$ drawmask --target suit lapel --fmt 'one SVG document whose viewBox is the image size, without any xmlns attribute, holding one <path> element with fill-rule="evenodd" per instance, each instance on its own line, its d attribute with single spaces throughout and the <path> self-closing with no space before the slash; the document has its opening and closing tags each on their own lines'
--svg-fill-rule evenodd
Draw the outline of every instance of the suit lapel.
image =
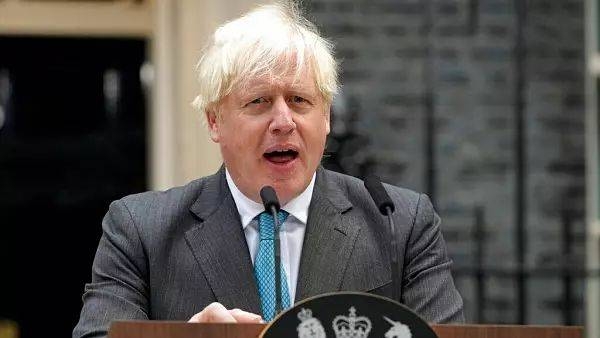
<svg viewBox="0 0 600 338">
<path fill-rule="evenodd" d="M 234 201 L 227 185 L 223 167 L 219 172 L 209 178 L 199 197 L 190 209 L 200 220 L 200 224 L 186 232 L 186 240 L 200 266 L 203 273 L 211 287 L 217 301 L 229 308 L 237 307 L 255 313 L 260 313 L 260 306 L 257 288 L 255 283 L 252 264 L 247 244 Z"/>
<path fill-rule="evenodd" d="M 327 292 L 338 291 L 342 289 L 344 274 L 360 231 L 361 220 L 347 213 L 352 207 L 346 196 L 334 182 L 330 182 L 326 171 L 319 167 L 311 201 L 304 240 L 295 300 L 299 301 L 308 297 Z"/>
</svg>

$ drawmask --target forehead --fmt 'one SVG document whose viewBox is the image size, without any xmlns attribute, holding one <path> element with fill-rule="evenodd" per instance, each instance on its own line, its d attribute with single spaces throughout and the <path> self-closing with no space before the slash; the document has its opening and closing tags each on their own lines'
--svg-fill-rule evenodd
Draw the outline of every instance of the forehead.
<svg viewBox="0 0 600 338">
<path fill-rule="evenodd" d="M 262 75 L 250 76 L 239 81 L 238 85 L 232 89 L 232 93 L 236 94 L 253 93 L 257 91 L 272 90 L 284 90 L 308 92 L 312 94 L 316 94 L 317 88 L 315 77 L 312 71 L 305 69 L 299 70 L 289 70 L 279 73 L 271 72 Z"/>
</svg>

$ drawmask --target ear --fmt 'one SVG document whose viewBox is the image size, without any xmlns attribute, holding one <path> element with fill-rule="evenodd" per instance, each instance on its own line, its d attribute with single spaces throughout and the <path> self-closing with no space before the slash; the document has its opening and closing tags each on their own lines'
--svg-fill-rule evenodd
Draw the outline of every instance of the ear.
<svg viewBox="0 0 600 338">
<path fill-rule="evenodd" d="M 332 105 L 326 105 L 324 115 L 326 131 L 326 135 L 328 135 L 330 132 L 330 118 L 331 112 L 330 114 L 331 106 Z"/>
<path fill-rule="evenodd" d="M 220 137 L 220 122 L 221 124 L 220 118 L 219 118 L 217 113 L 213 107 L 209 108 L 207 108 L 205 113 L 206 115 L 206 119 L 208 126 L 210 137 L 213 142 L 218 143 L 219 143 Z"/>
</svg>

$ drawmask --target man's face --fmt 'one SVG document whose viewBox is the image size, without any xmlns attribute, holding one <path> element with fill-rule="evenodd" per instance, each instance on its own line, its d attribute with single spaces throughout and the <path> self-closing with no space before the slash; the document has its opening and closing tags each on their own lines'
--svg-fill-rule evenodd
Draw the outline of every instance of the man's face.
<svg viewBox="0 0 600 338">
<path fill-rule="evenodd" d="M 294 74 L 274 78 L 259 78 L 250 80 L 242 89 L 234 90 L 217 105 L 218 116 L 212 112 L 207 115 L 212 140 L 218 143 L 226 166 L 240 191 L 256 202 L 260 202 L 259 190 L 266 185 L 271 185 L 276 191 L 282 205 L 299 195 L 308 185 L 322 157 L 325 145 L 326 137 L 330 130 L 329 117 L 329 105 L 325 103 L 315 84 L 312 72 L 305 72 L 294 80 Z"/>
</svg>

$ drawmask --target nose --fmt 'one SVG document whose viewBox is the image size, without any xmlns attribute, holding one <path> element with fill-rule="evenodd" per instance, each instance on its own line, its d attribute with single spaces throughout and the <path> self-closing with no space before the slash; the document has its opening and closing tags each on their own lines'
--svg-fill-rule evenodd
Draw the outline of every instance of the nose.
<svg viewBox="0 0 600 338">
<path fill-rule="evenodd" d="M 274 134 L 288 134 L 295 130 L 296 125 L 293 119 L 293 112 L 285 99 L 281 97 L 276 99 L 273 105 L 273 112 L 274 116 L 269 126 L 269 131 Z"/>
</svg>

